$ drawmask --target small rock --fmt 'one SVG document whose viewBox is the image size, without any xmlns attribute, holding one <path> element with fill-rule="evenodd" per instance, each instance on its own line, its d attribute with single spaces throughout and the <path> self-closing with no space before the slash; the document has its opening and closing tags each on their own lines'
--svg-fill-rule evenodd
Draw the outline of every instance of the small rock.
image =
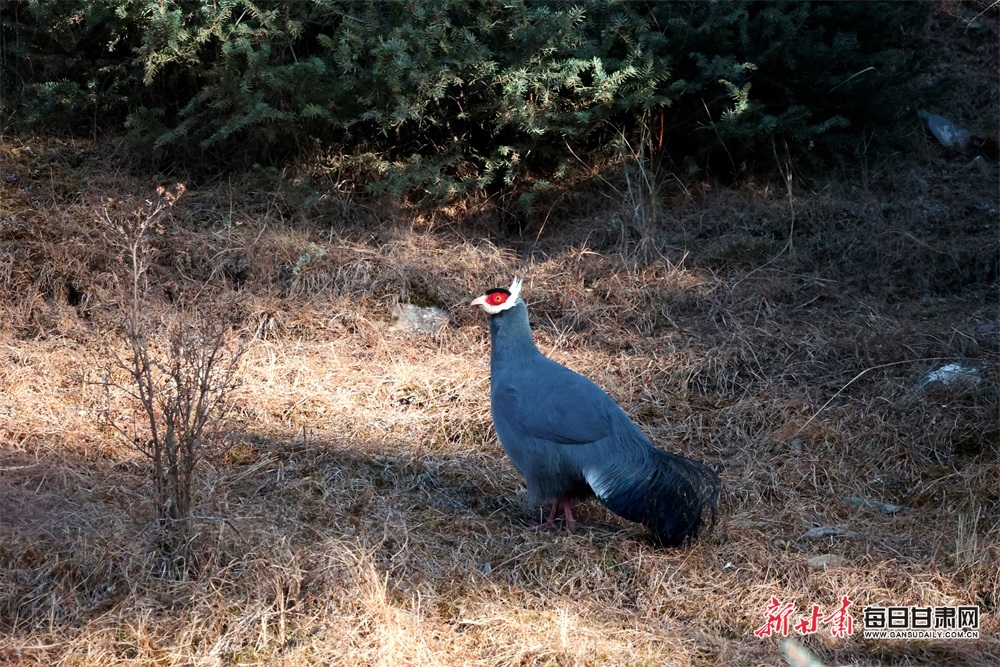
<svg viewBox="0 0 1000 667">
<path fill-rule="evenodd" d="M 750 528 L 756 529 L 768 527 L 772 524 L 772 521 L 766 520 L 735 519 L 730 521 L 730 525 L 737 527 Z"/>
<path fill-rule="evenodd" d="M 903 509 L 901 506 L 874 500 L 868 500 L 858 497 L 852 497 L 845 500 L 850 505 L 856 507 L 867 507 L 881 512 L 887 514 L 893 514 L 897 513 Z"/>
<path fill-rule="evenodd" d="M 401 331 L 411 333 L 426 333 L 433 334 L 438 332 L 446 325 L 450 315 L 445 311 L 434 306 L 423 307 L 408 303 L 398 304 L 393 309 L 393 314 L 396 320 L 390 329 L 394 331 Z"/>
<path fill-rule="evenodd" d="M 477 568 L 485 575 L 489 576 L 492 571 L 492 567 L 490 562 L 485 562 L 477 565 Z"/>
<path fill-rule="evenodd" d="M 840 567 L 845 561 L 844 557 L 836 554 L 825 554 L 813 557 L 807 560 L 808 565 L 816 569 L 826 569 L 830 567 Z"/>
<path fill-rule="evenodd" d="M 974 169 L 978 169 L 982 173 L 986 173 L 989 169 L 988 165 L 982 155 L 977 155 L 968 163 L 963 168 L 964 171 L 971 171 Z"/>
<path fill-rule="evenodd" d="M 993 323 L 986 323 L 976 327 L 975 332 L 980 335 L 1000 340 L 1000 325 Z"/>
<path fill-rule="evenodd" d="M 918 116 L 923 119 L 929 130 L 941 144 L 949 148 L 964 148 L 968 142 L 971 136 L 969 131 L 953 123 L 944 117 L 921 110 L 919 110 Z"/>
<path fill-rule="evenodd" d="M 818 539 L 835 536 L 842 536 L 851 537 L 855 535 L 853 532 L 830 526 L 813 527 L 802 534 L 802 539 Z"/>
<path fill-rule="evenodd" d="M 922 378 L 919 384 L 921 388 L 933 385 L 949 386 L 958 383 L 965 383 L 973 385 L 977 385 L 981 381 L 979 368 L 961 366 L 955 362 L 941 367 L 935 371 L 929 373 Z"/>
</svg>

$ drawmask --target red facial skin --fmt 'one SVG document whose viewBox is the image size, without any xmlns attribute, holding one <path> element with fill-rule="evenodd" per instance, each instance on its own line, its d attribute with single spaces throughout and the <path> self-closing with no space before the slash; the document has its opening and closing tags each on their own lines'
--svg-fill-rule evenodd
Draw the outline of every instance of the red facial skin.
<svg viewBox="0 0 1000 667">
<path fill-rule="evenodd" d="M 475 299 L 470 305 L 474 306 L 478 305 L 490 308 L 496 308 L 506 303 L 510 297 L 510 291 L 500 288 L 495 288 L 490 290 L 485 294 Z M 486 312 L 493 312 L 488 310 Z"/>
<path fill-rule="evenodd" d="M 497 291 L 491 291 L 486 296 L 486 303 L 495 306 L 501 305 L 507 301 L 509 294 L 505 292 Z"/>
</svg>

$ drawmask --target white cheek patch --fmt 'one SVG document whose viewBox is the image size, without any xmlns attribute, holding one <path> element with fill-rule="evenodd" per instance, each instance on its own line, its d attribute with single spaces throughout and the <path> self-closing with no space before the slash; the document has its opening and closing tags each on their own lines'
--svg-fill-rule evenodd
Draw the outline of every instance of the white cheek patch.
<svg viewBox="0 0 1000 667">
<path fill-rule="evenodd" d="M 515 305 L 516 301 L 513 294 L 503 303 L 498 305 L 494 305 L 487 303 L 484 298 L 482 301 L 477 300 L 473 305 L 480 305 L 485 312 L 490 315 L 494 315 L 509 309 Z"/>
<path fill-rule="evenodd" d="M 495 315 L 506 310 L 513 308 L 519 298 L 523 283 L 521 279 L 515 276 L 509 289 L 510 294 L 506 300 L 502 303 L 497 305 L 490 304 L 487 300 L 488 296 L 486 295 L 477 298 L 469 305 L 479 305 L 488 315 Z"/>
</svg>

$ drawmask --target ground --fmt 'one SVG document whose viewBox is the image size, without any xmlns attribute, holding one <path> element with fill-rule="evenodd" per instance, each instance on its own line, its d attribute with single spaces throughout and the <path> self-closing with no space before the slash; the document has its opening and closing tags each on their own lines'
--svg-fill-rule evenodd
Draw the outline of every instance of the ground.
<svg viewBox="0 0 1000 667">
<path fill-rule="evenodd" d="M 103 392 L 101 381 L 124 346 L 123 310 L 131 268 L 116 229 L 177 179 L 125 168 L 108 141 L 5 135 L 0 140 L 0 353 L 6 357 L 0 373 L 0 664 L 133 665 L 594 665 L 781 664 L 780 636 L 758 637 L 771 597 L 794 604 L 793 622 L 816 605 L 832 614 L 848 596 L 856 626 L 849 637 L 832 637 L 830 624 L 797 639 L 828 665 L 987 665 L 1000 663 L 1000 477 L 997 173 L 995 138 L 982 166 L 964 168 L 977 153 L 946 151 L 915 122 L 912 152 L 867 165 L 864 158 L 827 180 L 749 183 L 730 189 L 663 178 L 640 216 L 633 194 L 596 180 L 590 197 L 569 198 L 535 222 L 514 230 L 477 201 L 431 210 L 353 196 L 315 166 L 302 165 L 299 181 L 278 181 L 266 173 L 186 184 L 186 192 L 153 224 L 142 311 L 151 323 L 199 316 L 221 323 L 245 348 L 220 431 L 195 475 L 187 561 L 181 571 L 165 572 L 153 516 L 150 461 L 108 424 L 134 414 L 125 395 Z M 526 506 L 523 483 L 494 437 L 489 411 L 489 338 L 484 316 L 467 302 L 520 274 L 540 350 L 602 385 L 660 446 L 709 463 L 725 482 L 715 531 L 683 548 L 657 549 L 643 531 L 592 502 L 579 507 L 577 534 L 528 532 L 539 510 Z M 980 640 L 866 640 L 858 630 L 865 605 L 978 605 L 982 614 Z M 402 303 L 442 307 L 451 317 L 438 333 L 410 333 L 393 326 L 393 306 Z M 956 119 L 985 136 L 996 126 L 956 109 Z M 948 383 L 926 381 L 948 363 L 965 368 Z"/>
</svg>

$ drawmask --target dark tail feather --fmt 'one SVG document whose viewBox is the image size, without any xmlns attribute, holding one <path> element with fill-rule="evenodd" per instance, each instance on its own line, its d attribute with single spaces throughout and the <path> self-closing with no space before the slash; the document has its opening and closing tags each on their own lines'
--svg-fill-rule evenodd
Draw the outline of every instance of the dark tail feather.
<svg viewBox="0 0 1000 667">
<path fill-rule="evenodd" d="M 654 448 L 650 467 L 640 470 L 630 470 L 624 475 L 620 469 L 602 477 L 601 492 L 597 494 L 602 503 L 615 513 L 629 520 L 644 524 L 651 530 L 657 542 L 664 546 L 675 546 L 695 537 L 704 529 L 711 529 L 716 519 L 718 497 L 721 483 L 717 474 L 705 464 L 685 457 Z"/>
</svg>

